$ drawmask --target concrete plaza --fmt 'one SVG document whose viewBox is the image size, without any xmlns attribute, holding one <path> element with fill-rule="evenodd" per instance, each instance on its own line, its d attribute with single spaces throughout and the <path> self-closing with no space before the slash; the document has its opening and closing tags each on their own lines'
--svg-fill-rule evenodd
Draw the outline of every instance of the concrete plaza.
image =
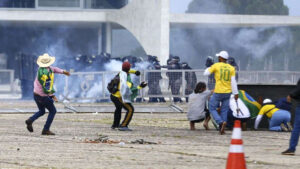
<svg viewBox="0 0 300 169">
<path fill-rule="evenodd" d="M 112 121 L 113 113 L 58 113 L 53 123 L 51 130 L 57 134 L 54 136 L 42 136 L 41 131 L 45 121 L 46 116 L 39 119 L 33 124 L 34 132 L 30 133 L 26 130 L 24 121 L 32 114 L 21 113 L 17 114 L 12 114 L 0 114 L 0 168 L 110 168 L 139 168 L 144 168 L 148 169 L 160 168 L 164 169 L 173 168 L 183 169 L 200 168 L 225 168 L 231 137 L 231 132 L 227 130 L 226 135 L 219 135 L 217 131 L 213 129 L 206 131 L 203 129 L 202 124 L 197 124 L 198 129 L 195 131 L 189 131 L 189 124 L 184 113 L 135 113 L 130 126 L 133 130 L 132 132 L 121 132 L 110 128 Z M 299 159 L 300 153 L 295 156 L 286 156 L 280 155 L 280 152 L 287 149 L 290 133 L 284 133 L 264 131 L 247 131 L 243 133 L 244 149 L 248 168 L 270 168 L 274 169 L 291 168 L 299 168 L 300 164 Z"/>
</svg>

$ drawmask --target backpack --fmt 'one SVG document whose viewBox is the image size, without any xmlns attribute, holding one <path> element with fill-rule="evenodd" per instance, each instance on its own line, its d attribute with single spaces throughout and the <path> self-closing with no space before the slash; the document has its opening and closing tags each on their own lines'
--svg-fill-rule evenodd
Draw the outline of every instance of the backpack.
<svg viewBox="0 0 300 169">
<path fill-rule="evenodd" d="M 120 80 L 119 74 L 118 74 L 108 83 L 107 87 L 108 91 L 112 94 L 116 93 L 119 89 L 118 88 L 118 87 Z"/>
</svg>

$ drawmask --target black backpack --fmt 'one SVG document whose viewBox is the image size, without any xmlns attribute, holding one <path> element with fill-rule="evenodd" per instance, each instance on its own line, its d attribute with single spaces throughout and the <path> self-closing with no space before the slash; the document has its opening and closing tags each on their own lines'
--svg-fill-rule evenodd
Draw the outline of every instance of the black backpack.
<svg viewBox="0 0 300 169">
<path fill-rule="evenodd" d="M 119 89 L 118 88 L 120 80 L 119 74 L 118 74 L 108 83 L 107 87 L 108 91 L 112 94 L 116 93 Z"/>
</svg>

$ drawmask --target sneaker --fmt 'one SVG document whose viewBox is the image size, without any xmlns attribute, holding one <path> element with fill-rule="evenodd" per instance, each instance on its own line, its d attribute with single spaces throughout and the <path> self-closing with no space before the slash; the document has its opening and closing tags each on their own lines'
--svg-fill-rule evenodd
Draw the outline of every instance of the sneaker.
<svg viewBox="0 0 300 169">
<path fill-rule="evenodd" d="M 49 130 L 43 130 L 42 133 L 42 135 L 55 135 L 55 133 L 54 133 Z"/>
<path fill-rule="evenodd" d="M 219 131 L 221 135 L 225 134 L 225 132 L 226 122 L 223 122 L 219 124 Z"/>
<path fill-rule="evenodd" d="M 293 127 L 289 121 L 287 124 L 288 131 L 290 131 L 290 133 L 293 129 Z"/>
<path fill-rule="evenodd" d="M 295 151 L 292 151 L 288 149 L 280 154 L 285 155 L 295 155 Z"/>
<path fill-rule="evenodd" d="M 119 127 L 119 129 L 118 127 L 119 131 L 133 131 L 127 127 Z"/>
<path fill-rule="evenodd" d="M 25 122 L 27 126 L 27 130 L 30 132 L 33 132 L 32 122 L 33 123 L 30 119 L 26 120 Z"/>
<path fill-rule="evenodd" d="M 287 131 L 289 131 L 287 127 L 286 128 L 285 124 L 281 123 L 280 128 L 281 126 L 281 131 L 289 132 Z"/>
</svg>

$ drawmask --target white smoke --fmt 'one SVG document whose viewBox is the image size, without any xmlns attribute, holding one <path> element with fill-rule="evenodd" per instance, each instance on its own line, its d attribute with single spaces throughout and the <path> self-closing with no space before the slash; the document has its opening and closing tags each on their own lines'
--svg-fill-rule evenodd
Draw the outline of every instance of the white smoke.
<svg viewBox="0 0 300 169">
<path fill-rule="evenodd" d="M 104 65 L 106 71 L 120 71 L 122 67 L 122 62 L 120 61 L 114 60 L 110 60 L 110 62 Z"/>
<path fill-rule="evenodd" d="M 241 48 L 253 57 L 256 58 L 262 58 L 267 55 L 267 53 L 271 50 L 281 46 L 287 43 L 292 37 L 291 32 L 286 28 L 281 28 L 275 29 L 271 36 L 270 36 L 266 39 L 262 39 L 263 34 L 268 30 L 273 29 L 271 28 L 252 28 L 250 29 L 241 29 L 235 36 L 233 41 L 234 43 L 233 45 L 237 48 Z"/>
</svg>

